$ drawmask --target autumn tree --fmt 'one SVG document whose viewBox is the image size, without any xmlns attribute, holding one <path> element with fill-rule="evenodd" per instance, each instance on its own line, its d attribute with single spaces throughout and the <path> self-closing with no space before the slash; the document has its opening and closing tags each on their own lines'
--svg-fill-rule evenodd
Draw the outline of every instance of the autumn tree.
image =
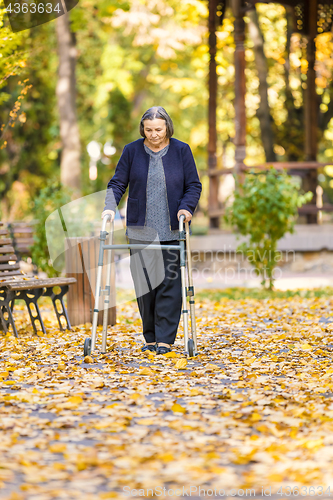
<svg viewBox="0 0 333 500">
<path fill-rule="evenodd" d="M 259 81 L 258 91 L 259 89 L 260 101 L 257 110 L 257 116 L 260 122 L 261 138 L 265 153 L 266 161 L 276 161 L 276 155 L 274 149 L 274 134 L 272 126 L 273 119 L 272 118 L 268 98 L 268 66 L 264 51 L 264 40 L 260 28 L 256 7 L 248 12 L 249 22 L 249 34 L 253 43 L 253 49 L 255 56 L 255 63 Z"/>
<path fill-rule="evenodd" d="M 75 36 L 70 27 L 69 14 L 67 13 L 57 18 L 56 23 L 56 30 L 58 46 L 59 65 L 58 68 L 58 81 L 56 91 L 58 102 L 60 129 L 60 136 L 62 143 L 61 163 L 60 167 L 61 171 L 61 181 L 63 185 L 71 188 L 79 194 L 81 186 L 81 177 L 80 154 L 81 149 L 78 123 L 76 113 L 76 81 L 75 74 L 77 51 L 76 52 Z"/>
</svg>

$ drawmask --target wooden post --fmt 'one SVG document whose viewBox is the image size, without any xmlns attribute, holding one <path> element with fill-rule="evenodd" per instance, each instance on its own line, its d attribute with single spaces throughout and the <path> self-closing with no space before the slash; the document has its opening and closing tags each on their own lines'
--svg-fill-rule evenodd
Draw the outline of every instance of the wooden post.
<svg viewBox="0 0 333 500">
<path fill-rule="evenodd" d="M 312 0 L 309 2 L 305 2 L 305 14 L 307 18 L 308 33 L 306 34 L 307 40 L 307 55 L 308 65 L 306 87 L 304 95 L 305 99 L 304 106 L 305 111 L 304 115 L 305 121 L 305 152 L 307 161 L 316 161 L 317 157 L 317 144 L 318 136 L 317 132 L 318 122 L 318 100 L 315 81 L 316 76 L 315 69 L 315 62 L 316 54 L 315 39 L 317 35 L 317 0 Z M 304 190 L 313 192 L 313 197 L 310 204 L 316 205 L 317 169 L 310 169 L 304 179 L 302 186 Z M 317 213 L 312 214 L 307 214 L 307 223 L 317 223 Z"/>
<path fill-rule="evenodd" d="M 93 238 L 89 237 L 74 237 L 68 239 L 68 248 L 65 253 L 66 265 L 66 277 L 75 277 L 77 281 L 76 285 L 71 285 L 67 297 L 67 308 L 70 321 L 73 326 L 92 322 L 95 297 L 95 287 L 97 276 L 97 266 L 100 242 L 98 237 Z M 109 310 L 108 321 L 108 325 L 112 325 L 116 324 L 115 285 L 115 273 L 114 252 L 112 252 L 111 279 L 111 296 L 110 300 L 111 306 Z M 98 317 L 98 325 L 103 325 L 103 310 L 100 310 Z M 103 308 L 103 296 L 100 297 L 99 307 Z M 106 252 L 104 260 L 106 268 Z M 105 279 L 104 273 L 102 279 Z"/>
<path fill-rule="evenodd" d="M 245 24 L 243 16 L 243 0 L 232 0 L 232 6 L 233 14 L 235 19 L 234 26 L 235 54 L 234 58 L 235 66 L 235 136 L 234 143 L 236 148 L 235 153 L 235 169 L 238 180 L 242 182 L 243 176 L 241 168 L 243 164 L 246 154 L 245 148 L 246 146 L 246 119 L 245 96 L 246 90 L 245 67 L 245 49 L 244 45 L 245 39 Z"/>
<path fill-rule="evenodd" d="M 216 60 L 216 31 L 217 9 L 217 0 L 209 0 L 209 16 L 208 20 L 209 36 L 209 52 L 210 56 L 209 67 L 209 79 L 208 83 L 209 91 L 208 116 L 208 174 L 217 167 L 216 151 L 217 143 L 216 118 L 217 98 L 217 83 Z M 216 212 L 219 208 L 218 200 L 219 178 L 217 175 L 209 175 L 209 191 L 208 210 L 210 222 L 210 228 L 219 228 L 219 216 L 211 216 L 210 214 L 212 210 Z"/>
</svg>

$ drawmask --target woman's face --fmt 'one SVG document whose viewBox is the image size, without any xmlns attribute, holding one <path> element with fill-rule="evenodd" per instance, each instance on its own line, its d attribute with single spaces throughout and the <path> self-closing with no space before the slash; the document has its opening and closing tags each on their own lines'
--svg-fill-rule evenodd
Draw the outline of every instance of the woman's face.
<svg viewBox="0 0 333 500">
<path fill-rule="evenodd" d="M 143 125 L 144 123 L 144 133 L 146 137 L 148 142 L 152 144 L 155 147 L 157 147 L 165 142 L 167 138 L 166 136 L 167 134 L 166 123 L 164 119 L 157 118 L 153 120 L 144 120 Z"/>
</svg>

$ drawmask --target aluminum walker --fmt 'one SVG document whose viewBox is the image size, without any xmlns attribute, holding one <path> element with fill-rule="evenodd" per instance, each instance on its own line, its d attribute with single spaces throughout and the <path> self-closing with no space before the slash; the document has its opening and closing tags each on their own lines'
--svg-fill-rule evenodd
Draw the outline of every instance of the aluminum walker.
<svg viewBox="0 0 333 500">
<path fill-rule="evenodd" d="M 189 225 L 186 221 L 184 231 L 184 223 L 185 215 L 182 214 L 179 219 L 179 245 L 168 245 L 150 244 L 149 246 L 142 244 L 113 244 L 114 222 L 110 223 L 111 229 L 109 234 L 106 230 L 107 222 L 112 219 L 110 214 L 106 214 L 103 218 L 102 227 L 100 234 L 100 243 L 96 286 L 95 297 L 95 304 L 93 312 L 92 333 L 91 337 L 86 338 L 84 344 L 84 356 L 89 355 L 96 349 L 97 325 L 99 309 L 99 299 L 102 294 L 104 298 L 103 324 L 102 333 L 102 353 L 106 353 L 108 313 L 111 291 L 110 285 L 111 277 L 112 250 L 117 249 L 143 249 L 156 250 L 167 249 L 180 251 L 180 262 L 182 297 L 182 306 L 185 353 L 190 357 L 197 355 L 197 344 L 195 314 L 194 288 L 193 284 L 190 245 Z M 106 282 L 105 289 L 102 289 L 102 278 L 104 250 L 109 250 L 107 257 Z M 189 312 L 191 320 L 191 335 L 189 338 Z M 187 268 L 188 282 L 188 286 L 186 286 L 186 273 L 185 268 Z M 187 296 L 189 299 L 190 309 L 187 308 Z M 106 240 L 109 235 L 109 240 L 107 245 Z"/>
</svg>

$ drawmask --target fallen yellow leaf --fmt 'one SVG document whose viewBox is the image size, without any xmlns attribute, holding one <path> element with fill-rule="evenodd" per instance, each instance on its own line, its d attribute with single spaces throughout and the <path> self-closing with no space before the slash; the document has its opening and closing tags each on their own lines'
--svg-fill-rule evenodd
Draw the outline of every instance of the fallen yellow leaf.
<svg viewBox="0 0 333 500">
<path fill-rule="evenodd" d="M 245 365 L 250 365 L 256 361 L 258 360 L 254 357 L 253 357 L 249 359 L 246 359 L 244 362 Z"/>
<path fill-rule="evenodd" d="M 156 457 L 163 462 L 170 462 L 174 461 L 174 455 L 172 453 L 168 452 L 167 453 L 161 454 L 160 454 Z"/>
<path fill-rule="evenodd" d="M 318 438 L 320 439 L 310 440 L 306 441 L 303 446 L 307 448 L 308 449 L 312 449 L 317 447 L 321 447 L 323 444 L 323 440 L 322 438 Z"/>
<path fill-rule="evenodd" d="M 118 493 L 114 491 L 109 491 L 111 492 L 103 492 L 99 493 L 98 498 L 100 498 L 102 500 L 107 500 L 113 498 L 118 498 Z"/>
<path fill-rule="evenodd" d="M 83 401 L 82 397 L 78 396 L 72 396 L 67 399 L 67 402 L 72 403 L 78 405 L 82 403 Z"/>
<path fill-rule="evenodd" d="M 105 384 L 103 379 L 99 379 L 101 380 L 96 380 L 92 381 L 91 386 L 93 389 L 97 389 L 105 387 Z"/>
<path fill-rule="evenodd" d="M 136 422 L 137 424 L 142 425 L 152 425 L 156 424 L 156 420 L 149 418 L 141 418 L 143 419 L 138 419 Z"/>
<path fill-rule="evenodd" d="M 177 403 L 175 403 L 171 408 L 171 410 L 175 413 L 186 413 L 186 409 L 179 404 Z"/>
<path fill-rule="evenodd" d="M 163 355 L 164 358 L 173 358 L 181 356 L 173 351 L 172 351 L 170 352 L 169 352 Z"/>
<path fill-rule="evenodd" d="M 16 353 L 12 353 L 11 356 L 11 358 L 15 360 L 19 360 L 23 358 L 23 355 L 21 354 Z"/>
<path fill-rule="evenodd" d="M 154 375 L 154 373 L 150 368 L 146 367 L 142 368 L 141 368 L 139 372 L 139 375 Z"/>
<path fill-rule="evenodd" d="M 217 365 L 213 364 L 207 364 L 205 367 L 206 370 L 209 371 L 219 371 L 220 369 L 221 368 Z"/>
<path fill-rule="evenodd" d="M 87 363 L 93 363 L 94 361 L 92 357 L 90 356 L 85 356 L 84 358 L 84 362 Z"/>
<path fill-rule="evenodd" d="M 62 443 L 54 443 L 56 444 L 51 444 L 49 447 L 49 451 L 52 453 L 63 453 L 67 451 L 67 448 L 66 444 Z"/>
<path fill-rule="evenodd" d="M 261 420 L 261 418 L 262 418 L 260 414 L 256 412 L 254 412 L 250 415 L 252 416 L 250 417 L 253 422 L 255 422 Z"/>
<path fill-rule="evenodd" d="M 190 394 L 190 396 L 196 396 L 200 394 L 200 392 L 196 389 L 192 388 L 194 389 L 191 389 Z"/>
<path fill-rule="evenodd" d="M 183 359 L 178 359 L 175 365 L 175 368 L 178 369 L 186 369 L 187 365 L 187 361 L 184 357 Z"/>
<path fill-rule="evenodd" d="M 139 399 L 141 397 L 138 393 L 134 393 L 130 395 L 129 394 L 129 398 L 135 400 Z"/>
</svg>

